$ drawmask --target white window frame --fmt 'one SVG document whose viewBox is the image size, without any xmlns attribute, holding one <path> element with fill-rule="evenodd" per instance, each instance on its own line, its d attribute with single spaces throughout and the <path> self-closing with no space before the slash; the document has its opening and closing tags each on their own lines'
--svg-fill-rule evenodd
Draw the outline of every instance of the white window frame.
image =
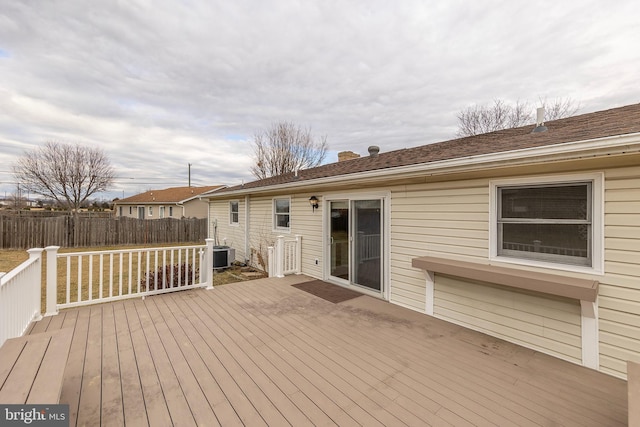
<svg viewBox="0 0 640 427">
<path fill-rule="evenodd" d="M 160 206 L 159 209 L 159 218 L 164 218 L 165 216 L 165 206 Z"/>
<path fill-rule="evenodd" d="M 531 266 L 543 267 L 553 269 L 602 275 L 604 271 L 604 173 L 586 173 L 584 174 L 574 174 L 494 180 L 490 180 L 490 221 L 489 226 L 490 250 L 489 259 L 493 261 Z M 499 188 L 514 186 L 567 184 L 591 181 L 591 266 L 574 265 L 551 261 L 498 255 L 499 240 L 498 235 L 498 224 Z"/>
<path fill-rule="evenodd" d="M 169 206 L 169 217 L 173 217 L 173 206 Z"/>
<path fill-rule="evenodd" d="M 291 197 L 276 197 L 272 199 L 272 226 L 274 232 L 282 232 L 289 233 L 291 229 Z M 289 227 L 278 227 L 276 220 L 278 215 L 286 215 L 284 214 L 280 214 L 276 213 L 276 200 L 287 200 L 289 205 L 289 210 L 288 214 L 289 218 Z"/>
<path fill-rule="evenodd" d="M 153 206 L 148 206 L 148 216 L 151 217 L 153 216 Z"/>
<path fill-rule="evenodd" d="M 232 226 L 239 226 L 239 210 L 240 212 L 239 205 L 239 200 L 232 200 L 230 201 L 229 202 L 229 224 Z M 235 213 L 233 210 L 233 206 L 235 203 L 236 209 Z M 236 219 L 234 222 L 233 217 L 234 213 L 236 215 Z"/>
</svg>

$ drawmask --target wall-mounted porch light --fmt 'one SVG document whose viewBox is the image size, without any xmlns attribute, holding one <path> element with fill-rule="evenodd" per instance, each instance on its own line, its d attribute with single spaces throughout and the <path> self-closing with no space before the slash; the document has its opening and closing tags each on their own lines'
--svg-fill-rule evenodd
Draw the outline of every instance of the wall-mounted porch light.
<svg viewBox="0 0 640 427">
<path fill-rule="evenodd" d="M 319 206 L 319 201 L 317 197 L 316 196 L 312 196 L 309 198 L 309 202 L 311 206 L 313 211 Z"/>
</svg>

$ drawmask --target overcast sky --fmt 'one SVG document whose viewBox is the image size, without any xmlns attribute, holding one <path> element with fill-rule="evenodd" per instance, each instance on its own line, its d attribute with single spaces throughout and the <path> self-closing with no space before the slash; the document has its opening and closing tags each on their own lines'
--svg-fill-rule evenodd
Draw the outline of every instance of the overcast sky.
<svg viewBox="0 0 640 427">
<path fill-rule="evenodd" d="M 640 0 L 591 1 L 434 1 L 343 1 L 135 0 L 55 1 L 3 0 L 0 4 L 0 197 L 16 192 L 10 167 L 23 152 L 51 140 L 103 147 L 118 174 L 111 191 L 97 196 L 106 198 L 129 196 L 150 189 L 188 185 L 188 163 L 192 164 L 192 185 L 236 184 L 249 181 L 253 135 L 273 123 L 286 120 L 311 129 L 315 135 L 326 135 L 330 150 L 326 162 L 336 161 L 338 151 L 351 150 L 366 155 L 368 145 L 380 145 L 381 152 L 455 138 L 458 111 L 473 104 L 485 104 L 497 98 L 510 102 L 529 100 L 534 105 L 539 98 L 570 98 L 580 104 L 580 114 L 640 102 Z"/>
</svg>

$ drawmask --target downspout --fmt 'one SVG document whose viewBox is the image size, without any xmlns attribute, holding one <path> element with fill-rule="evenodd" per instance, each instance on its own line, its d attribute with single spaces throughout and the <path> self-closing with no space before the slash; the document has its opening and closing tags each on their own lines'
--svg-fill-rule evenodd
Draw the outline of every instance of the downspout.
<svg viewBox="0 0 640 427">
<path fill-rule="evenodd" d="M 250 221 L 250 207 L 249 205 L 250 199 L 249 195 L 245 195 L 244 206 L 245 204 L 245 222 L 244 226 L 245 230 L 244 229 L 245 240 L 244 244 L 245 248 L 245 264 L 248 264 L 250 251 L 250 239 L 249 237 L 250 229 L 249 225 Z"/>
</svg>

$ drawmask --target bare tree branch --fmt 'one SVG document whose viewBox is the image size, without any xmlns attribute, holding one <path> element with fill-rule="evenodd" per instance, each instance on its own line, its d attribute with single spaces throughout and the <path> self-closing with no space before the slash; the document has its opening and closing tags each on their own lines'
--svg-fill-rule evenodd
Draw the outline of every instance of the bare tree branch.
<svg viewBox="0 0 640 427">
<path fill-rule="evenodd" d="M 473 105 L 462 110 L 458 115 L 458 126 L 457 137 L 471 136 L 511 128 L 519 127 L 532 123 L 534 119 L 533 109 L 528 102 L 517 101 L 514 105 L 510 105 L 496 98 L 491 105 Z M 545 120 L 553 120 L 574 115 L 580 107 L 570 99 L 559 99 L 549 102 L 545 98 L 539 100 L 541 106 L 545 108 Z"/>
<path fill-rule="evenodd" d="M 252 173 L 258 180 L 320 165 L 325 157 L 328 146 L 325 135 L 316 139 L 312 136 L 310 129 L 302 128 L 289 122 L 280 122 L 271 125 L 267 130 L 254 135 L 254 157 L 255 163 L 250 169 Z"/>
<path fill-rule="evenodd" d="M 107 156 L 101 149 L 55 142 L 48 142 L 43 146 L 24 154 L 13 167 L 13 173 L 16 180 L 21 186 L 36 194 L 55 199 L 62 205 L 77 212 L 78 208 L 92 195 L 98 192 L 106 190 L 115 177 L 113 169 Z"/>
</svg>

